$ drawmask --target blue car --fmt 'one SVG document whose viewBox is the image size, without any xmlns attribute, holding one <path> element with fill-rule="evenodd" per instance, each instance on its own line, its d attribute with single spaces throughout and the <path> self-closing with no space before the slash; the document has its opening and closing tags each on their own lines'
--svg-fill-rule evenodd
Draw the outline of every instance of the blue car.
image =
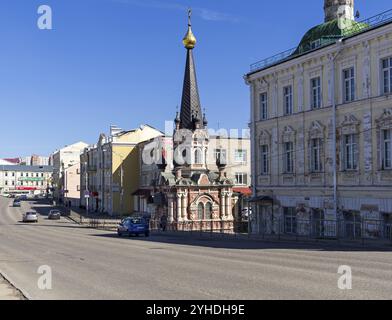
<svg viewBox="0 0 392 320">
<path fill-rule="evenodd" d="M 149 238 L 150 233 L 148 221 L 146 219 L 139 217 L 135 217 L 137 218 L 127 218 L 125 219 L 118 225 L 117 232 L 120 237 L 124 235 L 130 236 L 135 235 L 135 236 L 144 235 Z"/>
</svg>

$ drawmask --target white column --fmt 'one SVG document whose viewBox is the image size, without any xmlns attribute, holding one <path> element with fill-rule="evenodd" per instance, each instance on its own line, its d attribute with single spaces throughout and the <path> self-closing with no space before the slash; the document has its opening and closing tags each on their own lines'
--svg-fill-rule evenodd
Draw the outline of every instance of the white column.
<svg viewBox="0 0 392 320">
<path fill-rule="evenodd" d="M 172 196 L 169 196 L 168 203 L 168 222 L 170 223 L 174 221 L 174 200 Z"/>
<path fill-rule="evenodd" d="M 232 195 L 230 192 L 227 194 L 226 207 L 226 213 L 227 219 L 231 220 L 232 218 L 232 205 L 231 207 L 232 201 Z"/>
<path fill-rule="evenodd" d="M 226 192 L 222 192 L 221 197 L 221 219 L 223 219 L 223 221 L 226 217 Z"/>
<path fill-rule="evenodd" d="M 182 201 L 182 217 L 184 221 L 188 220 L 187 217 L 187 196 L 186 192 L 183 196 Z"/>
<path fill-rule="evenodd" d="M 182 195 L 178 194 L 177 197 L 177 221 L 182 221 L 182 213 L 181 215 L 182 209 L 182 204 L 181 206 L 182 202 L 181 199 Z"/>
</svg>

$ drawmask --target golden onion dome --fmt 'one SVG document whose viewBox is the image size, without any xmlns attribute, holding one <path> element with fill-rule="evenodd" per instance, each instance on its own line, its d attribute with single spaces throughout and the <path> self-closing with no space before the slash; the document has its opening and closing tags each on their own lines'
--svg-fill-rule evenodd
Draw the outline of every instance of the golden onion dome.
<svg viewBox="0 0 392 320">
<path fill-rule="evenodd" d="M 195 46 L 197 42 L 197 41 L 192 31 L 191 24 L 191 10 L 189 10 L 188 13 L 188 30 L 184 38 L 183 39 L 183 43 L 186 49 L 193 49 Z"/>
</svg>

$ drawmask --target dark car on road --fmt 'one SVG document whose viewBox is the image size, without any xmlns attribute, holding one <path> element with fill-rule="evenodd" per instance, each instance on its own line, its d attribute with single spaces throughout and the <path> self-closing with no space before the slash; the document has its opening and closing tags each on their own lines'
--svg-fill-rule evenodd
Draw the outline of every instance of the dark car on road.
<svg viewBox="0 0 392 320">
<path fill-rule="evenodd" d="M 117 232 L 120 237 L 124 235 L 130 236 L 134 235 L 138 236 L 140 235 L 144 235 L 148 237 L 150 233 L 148 221 L 145 219 L 141 217 L 131 217 L 125 219 L 118 225 Z"/>
<path fill-rule="evenodd" d="M 13 207 L 21 207 L 21 203 L 19 199 L 18 201 L 17 199 L 13 201 Z"/>
<path fill-rule="evenodd" d="M 51 220 L 60 220 L 61 218 L 61 213 L 60 211 L 55 209 L 56 210 L 50 210 L 50 211 L 48 215 L 48 219 Z"/>
</svg>

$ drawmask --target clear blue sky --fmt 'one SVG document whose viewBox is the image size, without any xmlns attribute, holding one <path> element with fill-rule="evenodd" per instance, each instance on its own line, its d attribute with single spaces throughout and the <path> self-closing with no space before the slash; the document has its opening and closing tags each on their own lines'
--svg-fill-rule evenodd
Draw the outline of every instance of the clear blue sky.
<svg viewBox="0 0 392 320">
<path fill-rule="evenodd" d="M 125 129 L 131 129 L 142 123 L 147 123 L 163 130 L 165 120 L 171 120 L 175 117 L 176 106 L 180 104 L 185 58 L 185 50 L 180 42 L 186 31 L 186 7 L 194 7 L 193 28 L 198 41 L 195 54 L 202 105 L 206 108 L 211 127 L 237 128 L 246 128 L 249 120 L 249 91 L 242 78 L 252 63 L 295 46 L 309 28 L 323 21 L 323 0 L 293 0 L 277 1 L 255 0 L 6 0 L 0 0 L 0 87 L 1 133 L 0 157 L 25 156 L 34 153 L 45 155 L 64 145 L 82 140 L 94 144 L 101 132 L 107 132 L 110 124 L 116 124 Z M 392 8 L 391 0 L 356 0 L 356 9 L 360 9 L 363 19 Z M 53 11 L 53 30 L 38 30 L 37 25 L 37 7 L 43 4 L 50 5 Z"/>
</svg>

